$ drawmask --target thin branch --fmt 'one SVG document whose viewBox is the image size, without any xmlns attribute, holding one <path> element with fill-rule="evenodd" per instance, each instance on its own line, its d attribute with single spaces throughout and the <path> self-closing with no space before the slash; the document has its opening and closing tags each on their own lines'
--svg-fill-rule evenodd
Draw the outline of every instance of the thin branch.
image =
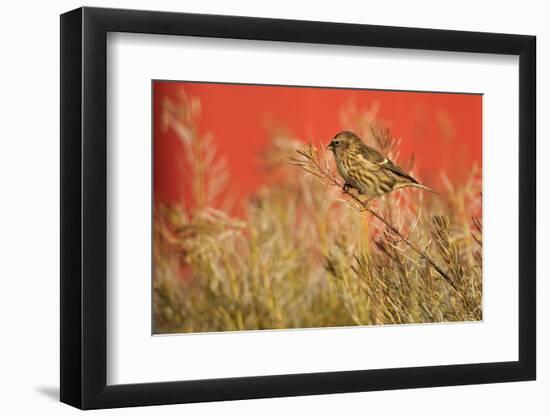
<svg viewBox="0 0 550 417">
<path fill-rule="evenodd" d="M 331 185 L 341 189 L 348 196 L 360 206 L 362 211 L 366 211 L 381 222 L 413 250 L 430 264 L 437 272 L 460 296 L 465 301 L 465 299 L 451 278 L 427 253 L 412 242 L 392 224 L 376 211 L 371 208 L 355 194 L 344 188 L 335 175 L 330 170 L 324 158 L 324 164 L 322 164 L 318 149 L 308 143 L 305 148 L 297 151 L 304 159 L 290 158 L 289 163 L 298 166 L 306 171 L 310 173 L 317 172 L 316 176 L 325 178 Z"/>
</svg>

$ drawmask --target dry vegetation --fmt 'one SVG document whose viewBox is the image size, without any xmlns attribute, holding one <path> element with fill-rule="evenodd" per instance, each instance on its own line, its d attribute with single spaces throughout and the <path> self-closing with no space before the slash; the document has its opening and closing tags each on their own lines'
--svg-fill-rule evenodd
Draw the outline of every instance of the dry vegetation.
<svg viewBox="0 0 550 417">
<path fill-rule="evenodd" d="M 200 104 L 183 94 L 177 104 L 166 100 L 163 105 L 163 128 L 175 130 L 189 156 L 186 174 L 193 178 L 194 207 L 155 207 L 154 236 L 154 333 L 222 331 L 481 320 L 482 268 L 482 230 L 480 220 L 468 214 L 479 212 L 481 181 L 476 170 L 465 184 L 458 187 L 445 178 L 446 188 L 438 197 L 416 190 L 398 191 L 365 206 L 354 192 L 344 193 L 339 179 L 321 145 L 308 145 L 283 135 L 274 135 L 272 147 L 263 154 L 264 166 L 276 171 L 283 180 L 262 189 L 247 201 L 243 216 L 234 217 L 211 206 L 229 185 L 226 167 L 217 155 L 210 139 L 199 136 L 193 122 L 200 112 Z M 369 143 L 396 161 L 399 142 L 377 123 L 374 111 L 360 111 L 350 108 L 343 112 L 343 127 L 357 132 Z M 414 172 L 413 161 L 403 167 Z"/>
</svg>

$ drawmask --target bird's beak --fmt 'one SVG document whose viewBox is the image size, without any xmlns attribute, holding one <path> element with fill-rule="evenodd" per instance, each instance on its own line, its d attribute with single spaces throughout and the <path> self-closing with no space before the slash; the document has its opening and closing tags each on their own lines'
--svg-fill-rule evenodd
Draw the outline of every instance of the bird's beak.
<svg viewBox="0 0 550 417">
<path fill-rule="evenodd" d="M 333 151 L 334 148 L 333 147 L 332 141 L 326 148 L 327 150 L 332 151 Z"/>
</svg>

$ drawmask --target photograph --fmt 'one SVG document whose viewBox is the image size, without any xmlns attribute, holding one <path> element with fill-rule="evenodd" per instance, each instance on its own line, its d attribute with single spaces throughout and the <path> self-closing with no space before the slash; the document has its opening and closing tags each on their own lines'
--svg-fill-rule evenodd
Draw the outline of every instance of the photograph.
<svg viewBox="0 0 550 417">
<path fill-rule="evenodd" d="M 304 86 L 265 85 L 169 80 L 152 80 L 152 143 L 153 149 L 152 282 L 153 334 L 244 331 L 483 321 L 482 146 L 482 94 L 472 92 L 412 91 Z"/>
<path fill-rule="evenodd" d="M 5 2 L 2 23 L 3 74 L 2 222 L 2 396 L 0 416 L 81 417 L 84 410 L 94 410 L 90 416 L 219 417 L 402 417 L 549 416 L 550 368 L 550 301 L 550 264 L 550 215 L 550 162 L 550 118 L 541 116 L 541 100 L 550 108 L 550 82 L 540 82 L 550 71 L 550 26 L 543 2 L 485 2 L 446 4 L 440 1 L 336 2 L 190 0 L 186 1 L 105 0 L 48 2 Z"/>
</svg>

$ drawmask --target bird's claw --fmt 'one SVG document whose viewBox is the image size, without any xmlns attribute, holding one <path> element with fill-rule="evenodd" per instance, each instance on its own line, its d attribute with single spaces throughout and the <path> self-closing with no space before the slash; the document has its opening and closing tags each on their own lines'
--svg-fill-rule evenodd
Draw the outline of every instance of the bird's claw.
<svg viewBox="0 0 550 417">
<path fill-rule="evenodd" d="M 370 210 L 369 206 L 370 202 L 375 198 L 373 197 L 371 197 L 361 201 L 362 207 L 361 211 L 366 211 Z"/>
</svg>

